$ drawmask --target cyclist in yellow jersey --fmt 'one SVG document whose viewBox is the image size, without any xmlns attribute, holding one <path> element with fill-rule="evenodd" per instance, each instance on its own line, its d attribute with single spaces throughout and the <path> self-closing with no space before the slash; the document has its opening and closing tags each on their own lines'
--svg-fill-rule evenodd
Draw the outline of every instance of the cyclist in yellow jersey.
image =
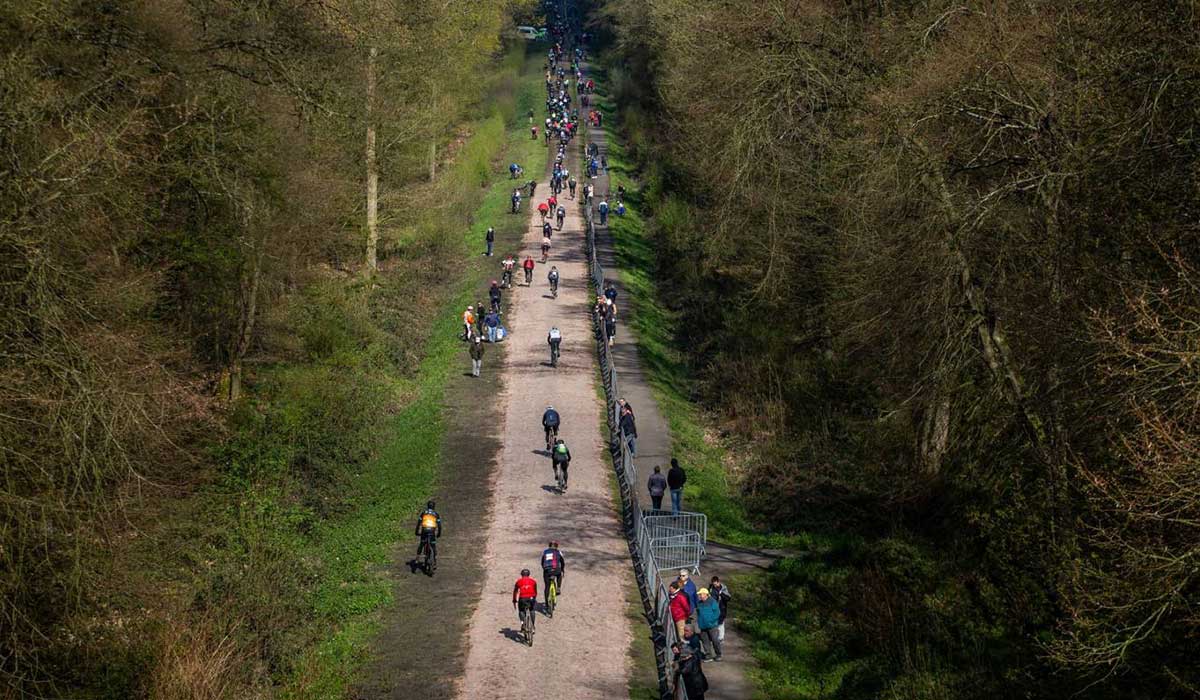
<svg viewBox="0 0 1200 700">
<path fill-rule="evenodd" d="M 417 558 L 421 556 L 424 543 L 428 538 L 435 559 L 437 555 L 436 539 L 442 535 L 442 525 L 440 517 L 435 508 L 435 502 L 431 500 L 427 502 L 426 507 L 419 515 L 415 534 L 420 537 L 417 553 Z"/>
</svg>

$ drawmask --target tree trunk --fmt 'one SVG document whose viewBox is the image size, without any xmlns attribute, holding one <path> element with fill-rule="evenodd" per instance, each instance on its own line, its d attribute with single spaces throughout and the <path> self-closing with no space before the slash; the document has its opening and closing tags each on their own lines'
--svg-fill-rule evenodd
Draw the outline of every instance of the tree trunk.
<svg viewBox="0 0 1200 700">
<path fill-rule="evenodd" d="M 252 340 L 257 308 L 257 299 L 268 236 L 264 235 L 255 251 L 250 274 L 242 279 L 241 290 L 242 294 L 239 333 L 232 353 L 229 375 L 228 399 L 233 402 L 240 398 L 243 372 L 243 361 Z"/>
<path fill-rule="evenodd" d="M 378 177 L 376 155 L 375 103 L 376 79 L 376 65 L 377 49 L 373 47 L 369 51 L 367 66 L 367 92 L 366 119 L 367 123 L 366 146 L 367 190 L 366 215 L 367 231 L 366 263 L 368 274 L 377 272 L 377 251 L 378 239 L 377 216 L 378 194 Z"/>
</svg>

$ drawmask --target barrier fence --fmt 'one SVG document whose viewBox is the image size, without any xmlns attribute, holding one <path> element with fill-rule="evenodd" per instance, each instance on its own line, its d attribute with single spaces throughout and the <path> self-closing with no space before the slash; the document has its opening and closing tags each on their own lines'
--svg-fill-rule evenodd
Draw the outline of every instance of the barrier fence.
<svg viewBox="0 0 1200 700">
<path fill-rule="evenodd" d="M 593 307 L 592 316 L 606 401 L 609 433 L 609 446 L 621 496 L 622 518 L 646 618 L 654 645 L 660 694 L 664 700 L 687 697 L 683 686 L 673 690 L 671 674 L 676 659 L 670 648 L 679 640 L 669 609 L 668 586 L 680 569 L 687 569 L 697 576 L 705 549 L 707 533 L 706 515 L 699 513 L 643 510 L 639 503 L 638 477 L 635 464 L 620 433 L 619 422 L 619 376 L 610 355 L 602 317 L 598 308 Z M 604 289 L 605 275 L 596 253 L 594 215 L 591 202 L 582 203 L 586 225 L 586 250 L 590 266 L 590 278 L 598 295 Z"/>
</svg>

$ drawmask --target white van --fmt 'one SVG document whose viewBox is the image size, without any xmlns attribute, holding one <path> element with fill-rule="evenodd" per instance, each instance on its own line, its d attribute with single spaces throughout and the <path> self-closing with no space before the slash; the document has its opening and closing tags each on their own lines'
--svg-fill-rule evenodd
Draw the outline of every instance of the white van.
<svg viewBox="0 0 1200 700">
<path fill-rule="evenodd" d="M 516 29 L 518 35 L 527 40 L 533 41 L 539 39 L 539 33 L 537 29 L 531 26 L 517 26 Z"/>
</svg>

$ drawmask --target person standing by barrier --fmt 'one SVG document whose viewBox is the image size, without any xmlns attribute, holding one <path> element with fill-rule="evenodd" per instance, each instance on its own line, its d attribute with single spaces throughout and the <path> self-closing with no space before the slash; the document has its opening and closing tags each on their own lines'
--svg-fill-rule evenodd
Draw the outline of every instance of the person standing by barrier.
<svg viewBox="0 0 1200 700">
<path fill-rule="evenodd" d="M 679 464 L 677 458 L 672 458 L 671 461 L 672 466 L 667 475 L 667 480 L 671 496 L 672 508 L 672 512 L 676 514 L 681 512 L 682 491 L 686 480 L 686 472 Z"/>
<path fill-rule="evenodd" d="M 706 656 L 714 661 L 721 661 L 722 657 L 721 645 L 718 629 L 720 614 L 720 607 L 718 601 L 713 598 L 708 588 L 699 588 L 698 593 L 698 602 L 696 610 L 696 620 L 702 647 Z"/>
<path fill-rule="evenodd" d="M 681 587 L 678 581 L 673 581 L 669 587 L 669 608 L 672 619 L 676 629 L 677 636 L 681 641 L 684 637 L 684 632 L 687 620 L 691 613 L 691 606 L 687 596 L 682 592 Z"/>
<path fill-rule="evenodd" d="M 493 250 L 495 239 L 495 228 L 489 226 L 485 234 L 486 250 L 485 256 L 493 256 Z"/>
<path fill-rule="evenodd" d="M 661 472 L 661 466 L 655 465 L 653 471 L 648 481 L 648 489 L 652 502 L 652 508 L 657 511 L 662 509 L 662 499 L 668 487 L 667 479 Z"/>
<path fill-rule="evenodd" d="M 636 425 L 633 413 L 630 409 L 625 408 L 620 417 L 619 426 L 627 448 L 631 458 L 636 457 L 636 446 L 637 434 Z"/>
<path fill-rule="evenodd" d="M 679 569 L 677 582 L 681 591 L 688 599 L 689 606 L 690 610 L 689 615 L 689 623 L 694 618 L 699 602 L 697 586 L 691 578 L 687 569 Z"/>
<path fill-rule="evenodd" d="M 674 685 L 677 689 L 681 685 L 685 689 L 688 700 L 703 700 L 709 685 L 702 669 L 700 657 L 687 645 L 683 645 L 676 648 L 677 659 L 674 677 Z"/>
<path fill-rule="evenodd" d="M 718 640 L 723 643 L 725 638 L 725 623 L 728 612 L 728 603 L 732 597 L 728 587 L 720 580 L 718 576 L 712 576 L 709 588 L 710 595 L 718 602 L 720 613 L 718 624 Z"/>
</svg>

